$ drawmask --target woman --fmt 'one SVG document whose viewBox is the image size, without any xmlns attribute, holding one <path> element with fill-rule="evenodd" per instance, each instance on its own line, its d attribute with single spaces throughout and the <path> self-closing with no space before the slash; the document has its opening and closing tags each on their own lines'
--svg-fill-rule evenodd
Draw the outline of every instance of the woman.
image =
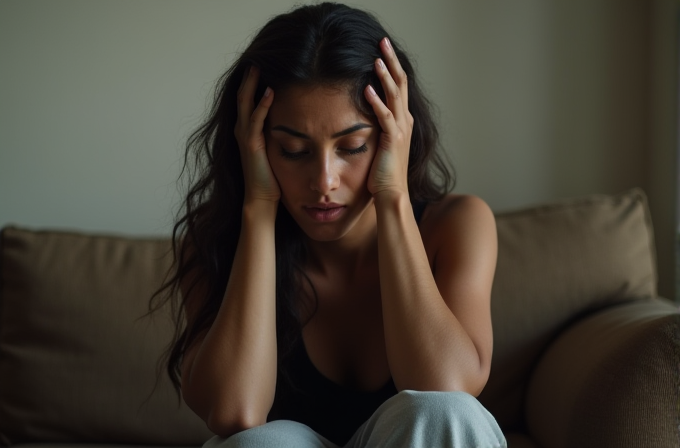
<svg viewBox="0 0 680 448">
<path fill-rule="evenodd" d="M 176 270 L 164 287 L 182 295 L 176 338 L 169 357 L 168 370 L 188 406 L 218 435 L 205 446 L 471 446 L 505 446 L 505 441 L 493 417 L 475 400 L 488 379 L 492 348 L 489 298 L 496 260 L 496 235 L 493 215 L 485 203 L 474 196 L 446 195 L 452 178 L 436 154 L 437 131 L 409 60 L 371 15 L 342 5 L 328 3 L 301 7 L 268 22 L 221 81 L 209 119 L 190 138 L 184 166 L 195 156 L 195 171 L 182 214 L 173 231 Z"/>
</svg>

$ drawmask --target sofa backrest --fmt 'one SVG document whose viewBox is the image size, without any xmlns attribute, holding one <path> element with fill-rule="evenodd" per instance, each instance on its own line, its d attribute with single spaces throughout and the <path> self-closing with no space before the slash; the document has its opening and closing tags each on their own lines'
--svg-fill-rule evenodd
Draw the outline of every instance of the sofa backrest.
<svg viewBox="0 0 680 448">
<path fill-rule="evenodd" d="M 148 299 L 163 279 L 169 264 L 167 239 L 135 239 L 73 233 L 4 228 L 0 242 L 2 252 L 0 286 L 0 444 L 28 442 L 99 442 L 144 445 L 200 445 L 211 436 L 202 421 L 180 402 L 164 373 L 157 374 L 157 362 L 171 337 L 172 327 L 167 308 L 152 318 L 143 317 L 148 310 Z"/>
<path fill-rule="evenodd" d="M 636 189 L 617 195 L 594 195 L 496 215 L 499 243 L 497 268 L 492 291 L 492 313 L 494 336 L 494 348 L 491 377 L 479 399 L 496 417 L 504 431 L 523 429 L 523 406 L 527 385 L 534 367 L 543 351 L 552 340 L 571 323 L 583 315 L 612 304 L 656 296 L 657 273 L 653 229 L 645 195 L 641 190 Z"/>
<path fill-rule="evenodd" d="M 0 444 L 27 442 L 98 442 L 155 445 L 201 445 L 210 435 L 203 423 L 184 406 L 178 406 L 178 399 L 164 374 L 157 376 L 157 361 L 173 331 L 167 310 L 151 319 L 144 318 L 151 293 L 159 286 L 169 265 L 168 239 L 139 239 L 74 233 L 5 228 L 0 243 Z M 491 377 L 479 400 L 494 414 L 505 431 L 522 428 L 524 398 L 532 370 L 545 347 L 578 316 L 607 305 L 656 295 L 655 255 L 650 219 L 644 194 L 637 189 L 620 195 L 589 197 L 497 215 L 499 255 L 492 296 L 492 313 L 495 343 Z"/>
</svg>

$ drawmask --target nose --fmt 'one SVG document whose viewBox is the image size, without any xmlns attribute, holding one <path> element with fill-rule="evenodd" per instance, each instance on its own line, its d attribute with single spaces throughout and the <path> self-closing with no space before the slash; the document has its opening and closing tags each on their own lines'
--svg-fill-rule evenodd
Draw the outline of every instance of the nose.
<svg viewBox="0 0 680 448">
<path fill-rule="evenodd" d="M 310 177 L 310 188 L 313 190 L 325 195 L 334 190 L 337 189 L 340 183 L 339 168 L 336 161 L 331 152 L 325 152 L 325 151 L 319 155 L 315 164 L 313 164 L 313 171 Z"/>
</svg>

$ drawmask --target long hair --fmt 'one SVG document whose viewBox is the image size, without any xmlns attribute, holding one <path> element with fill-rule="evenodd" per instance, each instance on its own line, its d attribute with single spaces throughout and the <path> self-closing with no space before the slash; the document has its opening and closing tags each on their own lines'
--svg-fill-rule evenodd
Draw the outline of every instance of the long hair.
<svg viewBox="0 0 680 448">
<path fill-rule="evenodd" d="M 364 88 L 370 83 L 385 103 L 385 95 L 374 69 L 374 61 L 382 56 L 378 42 L 389 35 L 375 18 L 366 12 L 335 3 L 303 6 L 272 18 L 258 33 L 247 48 L 218 82 L 212 107 L 205 121 L 188 139 L 181 176 L 186 176 L 188 191 L 172 231 L 173 266 L 165 282 L 152 298 L 151 310 L 157 309 L 172 300 L 176 333 L 166 355 L 167 371 L 176 389 L 180 388 L 180 363 L 186 350 L 200 333 L 211 326 L 219 309 L 231 270 L 241 229 L 244 183 L 240 154 L 234 132 L 237 115 L 237 92 L 245 70 L 254 65 L 261 73 L 255 99 L 256 104 L 268 85 L 275 91 L 291 86 L 339 85 L 347 87 L 354 105 L 366 116 L 375 116 L 364 96 Z M 438 135 L 429 104 L 418 85 L 412 64 L 395 40 L 389 38 L 408 80 L 408 108 L 414 119 L 408 167 L 408 185 L 411 201 L 435 202 L 453 187 L 455 177 L 438 153 Z M 303 281 L 310 281 L 301 269 L 305 254 L 305 245 L 302 232 L 283 205 L 279 205 L 275 227 L 277 340 L 280 367 L 304 326 L 296 310 L 296 301 Z M 185 278 L 193 278 L 189 292 L 199 284 L 207 286 L 202 308 L 190 326 L 185 323 L 184 302 L 179 287 Z"/>
</svg>

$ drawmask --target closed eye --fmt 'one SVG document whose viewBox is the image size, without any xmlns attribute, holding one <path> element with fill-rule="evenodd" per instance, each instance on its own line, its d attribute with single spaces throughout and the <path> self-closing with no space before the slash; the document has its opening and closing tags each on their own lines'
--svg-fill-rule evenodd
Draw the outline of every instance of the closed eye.
<svg viewBox="0 0 680 448">
<path fill-rule="evenodd" d="M 283 157 L 292 160 L 298 160 L 304 157 L 309 154 L 309 151 L 290 151 L 281 146 L 280 148 L 280 152 Z M 366 152 L 368 149 L 365 143 L 357 148 L 351 149 L 343 148 L 339 148 L 340 150 L 345 152 L 349 155 L 355 155 Z"/>
<path fill-rule="evenodd" d="M 280 151 L 281 155 L 285 158 L 292 160 L 298 160 L 302 158 L 309 153 L 306 151 L 297 151 L 293 152 L 288 150 L 281 146 Z"/>
<path fill-rule="evenodd" d="M 363 145 L 355 149 L 342 149 L 350 155 L 354 155 L 362 153 L 367 151 L 367 145 L 364 143 Z"/>
</svg>

